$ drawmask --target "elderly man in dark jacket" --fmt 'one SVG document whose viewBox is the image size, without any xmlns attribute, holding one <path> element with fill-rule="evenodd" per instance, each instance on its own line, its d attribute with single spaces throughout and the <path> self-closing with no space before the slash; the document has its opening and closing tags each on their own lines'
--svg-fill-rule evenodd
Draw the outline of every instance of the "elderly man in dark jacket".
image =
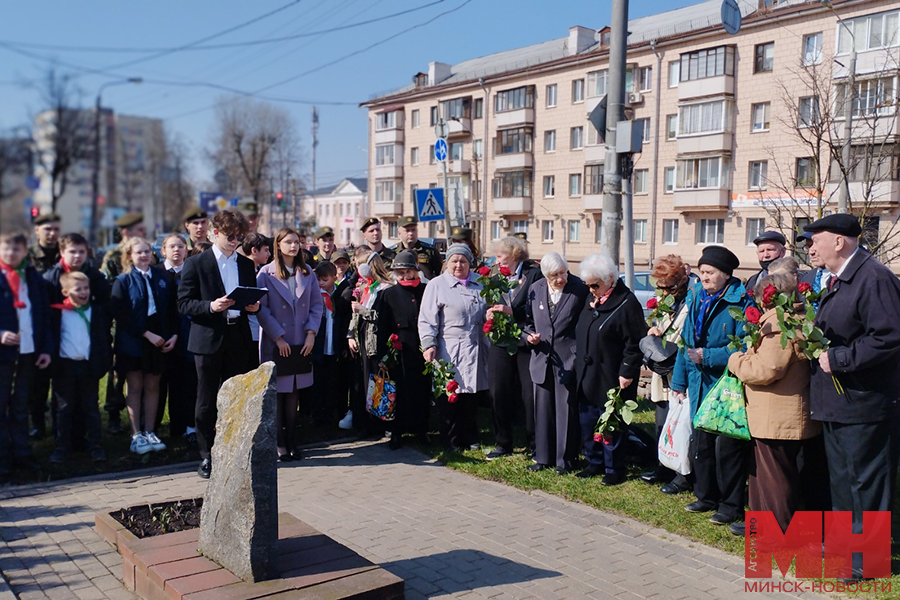
<svg viewBox="0 0 900 600">
<path fill-rule="evenodd" d="M 898 398 L 900 394 L 900 282 L 892 272 L 859 246 L 860 224 L 854 215 L 834 214 L 807 225 L 804 229 L 812 234 L 811 256 L 820 261 L 831 275 L 819 306 L 816 323 L 831 342 L 829 350 L 814 361 L 811 383 L 811 417 L 822 422 L 829 471 L 833 511 L 853 511 L 853 533 L 863 533 L 863 511 L 891 511 L 897 465 L 898 437 Z M 861 554 L 854 554 L 853 578 L 862 577 Z"/>
</svg>

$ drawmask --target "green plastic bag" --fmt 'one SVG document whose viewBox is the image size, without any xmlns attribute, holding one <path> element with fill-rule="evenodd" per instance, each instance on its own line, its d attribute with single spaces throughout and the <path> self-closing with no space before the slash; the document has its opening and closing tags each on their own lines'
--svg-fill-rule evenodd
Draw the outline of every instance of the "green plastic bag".
<svg viewBox="0 0 900 600">
<path fill-rule="evenodd" d="M 693 425 L 695 429 L 742 440 L 750 440 L 750 434 L 745 403 L 744 386 L 742 382 L 728 371 L 728 367 L 701 403 L 694 418 Z"/>
</svg>

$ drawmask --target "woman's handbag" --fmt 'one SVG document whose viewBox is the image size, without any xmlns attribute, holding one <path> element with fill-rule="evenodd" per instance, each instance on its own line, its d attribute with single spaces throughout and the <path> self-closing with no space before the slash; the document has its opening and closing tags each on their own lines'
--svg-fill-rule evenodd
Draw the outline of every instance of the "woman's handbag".
<svg viewBox="0 0 900 600">
<path fill-rule="evenodd" d="M 658 459 L 660 464 L 682 475 L 687 475 L 691 472 L 690 459 L 690 440 L 692 433 L 692 429 L 690 417 L 690 403 L 687 397 L 683 401 L 678 402 L 674 400 L 669 400 L 667 417 L 658 443 Z"/>
<path fill-rule="evenodd" d="M 385 421 L 393 421 L 396 396 L 396 387 L 394 382 L 390 378 L 389 374 L 386 369 L 380 368 L 378 374 L 370 374 L 369 379 L 366 398 L 366 408 L 369 413 Z"/>
<path fill-rule="evenodd" d="M 701 402 L 693 422 L 694 428 L 712 433 L 742 440 L 750 440 L 750 434 L 746 409 L 743 383 L 726 368 L 723 374 Z"/>
</svg>

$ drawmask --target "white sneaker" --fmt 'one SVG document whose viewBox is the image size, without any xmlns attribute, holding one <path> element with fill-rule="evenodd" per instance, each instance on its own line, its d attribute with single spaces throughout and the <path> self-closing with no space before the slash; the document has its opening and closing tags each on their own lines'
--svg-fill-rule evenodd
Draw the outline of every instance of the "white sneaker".
<svg viewBox="0 0 900 600">
<path fill-rule="evenodd" d="M 130 451 L 139 455 L 145 454 L 153 450 L 152 446 L 144 435 L 145 434 L 139 432 L 132 435 L 132 439 L 130 447 Z"/>
<path fill-rule="evenodd" d="M 338 428 L 345 430 L 349 430 L 353 428 L 353 418 L 352 411 L 348 410 L 344 418 L 339 421 Z"/>
<path fill-rule="evenodd" d="M 166 449 L 166 445 L 162 442 L 154 432 L 144 432 L 144 436 L 147 441 L 150 445 L 152 451 L 161 451 Z"/>
</svg>

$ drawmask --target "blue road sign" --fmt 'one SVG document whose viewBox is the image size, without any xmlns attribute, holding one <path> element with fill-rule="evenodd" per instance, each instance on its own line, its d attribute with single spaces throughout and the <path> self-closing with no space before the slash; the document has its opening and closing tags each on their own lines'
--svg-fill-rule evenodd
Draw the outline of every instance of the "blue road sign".
<svg viewBox="0 0 900 600">
<path fill-rule="evenodd" d="M 742 14 L 736 0 L 723 0 L 721 8 L 721 18 L 723 26 L 726 32 L 731 35 L 735 35 L 740 31 L 742 23 Z"/>
<path fill-rule="evenodd" d="M 448 154 L 448 149 L 447 142 L 442 139 L 437 139 L 434 146 L 434 151 L 435 157 L 437 161 L 442 162 L 446 161 Z"/>
<path fill-rule="evenodd" d="M 219 192 L 214 192 L 200 191 L 198 194 L 198 203 L 200 207 L 208 213 L 216 212 L 220 209 L 216 201 L 223 195 Z"/>
<path fill-rule="evenodd" d="M 25 181 L 27 189 L 31 191 L 36 191 L 40 186 L 40 181 L 37 177 L 33 176 L 28 176 Z"/>
<path fill-rule="evenodd" d="M 445 217 L 445 206 L 443 189 L 437 188 L 430 188 L 416 190 L 416 199 L 419 222 L 442 221 Z"/>
</svg>

